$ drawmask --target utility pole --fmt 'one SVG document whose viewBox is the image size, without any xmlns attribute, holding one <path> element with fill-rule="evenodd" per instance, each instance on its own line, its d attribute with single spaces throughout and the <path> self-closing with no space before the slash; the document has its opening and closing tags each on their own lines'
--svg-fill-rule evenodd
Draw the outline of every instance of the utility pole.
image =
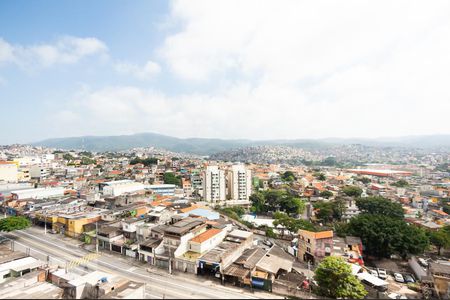
<svg viewBox="0 0 450 300">
<path fill-rule="evenodd" d="M 44 215 L 44 233 L 46 236 L 47 232 L 47 217 L 46 219 L 47 214 L 45 210 Z"/>
<path fill-rule="evenodd" d="M 96 252 L 97 254 L 99 250 L 98 247 L 99 249 L 98 238 L 98 220 L 96 223 Z"/>
<path fill-rule="evenodd" d="M 252 277 L 252 269 L 250 269 L 249 276 L 250 290 L 253 294 L 253 290 Z"/>
<path fill-rule="evenodd" d="M 172 258 L 172 253 L 170 245 L 169 246 L 169 274 L 172 274 L 172 261 L 171 256 Z"/>
</svg>

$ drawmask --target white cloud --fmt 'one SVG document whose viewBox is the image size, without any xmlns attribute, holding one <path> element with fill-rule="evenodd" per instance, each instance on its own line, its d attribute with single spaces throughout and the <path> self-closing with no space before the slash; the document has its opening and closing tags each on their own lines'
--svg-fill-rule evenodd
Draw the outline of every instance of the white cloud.
<svg viewBox="0 0 450 300">
<path fill-rule="evenodd" d="M 319 1 L 308 2 L 302 1 L 262 1 L 256 0 L 242 1 L 234 0 L 217 2 L 193 0 L 195 1 L 174 1 L 172 9 L 172 17 L 183 23 L 181 31 L 167 37 L 160 52 L 174 72 L 183 79 L 202 80 L 212 79 L 214 73 L 225 73 L 231 70 L 243 75 L 255 73 L 269 80 L 289 82 L 321 77 L 358 63 L 381 60 L 400 44 L 426 36 L 441 22 L 448 26 L 448 13 L 450 6 L 449 1 L 437 1 L 430 4 L 424 1 L 364 1 L 358 0 L 341 2 Z"/>
<path fill-rule="evenodd" d="M 14 63 L 27 69 L 31 67 L 48 67 L 59 64 L 73 64 L 88 56 L 99 55 L 106 55 L 108 48 L 103 42 L 95 38 L 90 37 L 84 38 L 69 36 L 60 37 L 55 43 L 40 44 L 27 46 L 19 45 L 12 45 L 0 38 L 0 63 L 2 62 Z"/>
<path fill-rule="evenodd" d="M 169 96 L 157 91 L 125 86 L 114 86 L 83 93 L 66 109 L 77 115 L 82 121 L 75 123 L 67 122 L 63 128 L 77 128 L 76 134 L 122 134 L 136 132 L 151 131 L 183 137 L 253 138 L 258 139 L 273 138 L 387 136 L 418 134 L 450 133 L 450 125 L 447 121 L 450 110 L 448 87 L 450 80 L 450 20 L 448 16 L 450 1 L 367 1 L 360 0 L 340 2 L 324 1 L 199 1 L 174 1 L 171 7 L 172 24 L 181 24 L 180 30 L 168 36 L 157 52 L 183 85 L 220 86 L 201 93 L 188 93 Z M 138 73 L 142 68 L 126 66 L 124 72 L 130 74 Z"/>
<path fill-rule="evenodd" d="M 152 61 L 147 61 L 144 66 L 141 66 L 134 64 L 126 62 L 120 62 L 115 64 L 116 71 L 123 74 L 132 76 L 140 80 L 147 80 L 152 78 L 161 71 L 160 66 L 156 63 Z"/>
<path fill-rule="evenodd" d="M 0 65 L 3 63 L 12 61 L 13 59 L 13 48 L 11 45 L 1 38 L 0 39 Z"/>
</svg>

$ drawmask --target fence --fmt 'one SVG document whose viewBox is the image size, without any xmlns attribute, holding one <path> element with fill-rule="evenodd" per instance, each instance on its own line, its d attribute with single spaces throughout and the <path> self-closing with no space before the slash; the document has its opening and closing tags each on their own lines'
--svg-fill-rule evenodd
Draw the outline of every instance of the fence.
<svg viewBox="0 0 450 300">
<path fill-rule="evenodd" d="M 290 286 L 282 283 L 276 280 L 272 285 L 272 291 L 273 293 L 285 296 L 296 297 L 302 299 L 319 299 L 315 295 L 298 289 L 295 287 Z"/>
</svg>

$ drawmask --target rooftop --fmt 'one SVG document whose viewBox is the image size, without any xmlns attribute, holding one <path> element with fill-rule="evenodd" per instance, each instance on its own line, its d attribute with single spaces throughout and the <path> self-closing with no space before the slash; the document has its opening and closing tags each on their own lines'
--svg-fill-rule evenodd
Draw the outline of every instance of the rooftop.
<svg viewBox="0 0 450 300">
<path fill-rule="evenodd" d="M 202 243 L 208 240 L 221 232 L 222 232 L 222 230 L 214 228 L 212 228 L 198 235 L 190 240 L 191 242 L 198 243 Z"/>
<path fill-rule="evenodd" d="M 46 282 L 37 282 L 37 272 L 33 272 L 27 274 L 20 278 L 0 284 L 1 298 L 12 299 L 62 299 L 63 290 L 60 288 L 50 283 Z M 36 282 L 30 284 L 30 280 L 34 277 L 36 277 Z"/>
<path fill-rule="evenodd" d="M 315 232 L 304 230 L 299 230 L 299 235 L 306 236 L 311 238 L 318 239 L 333 238 L 333 231 L 330 230 L 328 231 Z"/>
<path fill-rule="evenodd" d="M 196 218 L 187 217 L 179 221 L 165 229 L 165 233 L 171 234 L 183 234 L 190 231 L 191 230 L 200 225 L 204 224 L 204 221 L 200 219 Z"/>
<path fill-rule="evenodd" d="M 449 276 L 450 274 L 450 265 L 442 264 L 438 263 L 430 262 L 430 270 L 432 274 L 443 274 Z"/>
</svg>

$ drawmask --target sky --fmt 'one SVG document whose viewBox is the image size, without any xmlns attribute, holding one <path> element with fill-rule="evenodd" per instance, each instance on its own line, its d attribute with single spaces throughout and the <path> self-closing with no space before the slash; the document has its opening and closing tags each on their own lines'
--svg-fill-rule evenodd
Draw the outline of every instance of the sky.
<svg viewBox="0 0 450 300">
<path fill-rule="evenodd" d="M 382 0 L 309 1 L 293 0 L 252 0 L 124 1 L 116 0 L 44 1 L 0 0 L 0 107 L 1 117 L 0 144 L 27 143 L 49 138 L 91 135 L 116 135 L 149 132 L 181 137 L 277 139 L 343 137 L 380 137 L 450 133 L 450 1 Z"/>
</svg>

